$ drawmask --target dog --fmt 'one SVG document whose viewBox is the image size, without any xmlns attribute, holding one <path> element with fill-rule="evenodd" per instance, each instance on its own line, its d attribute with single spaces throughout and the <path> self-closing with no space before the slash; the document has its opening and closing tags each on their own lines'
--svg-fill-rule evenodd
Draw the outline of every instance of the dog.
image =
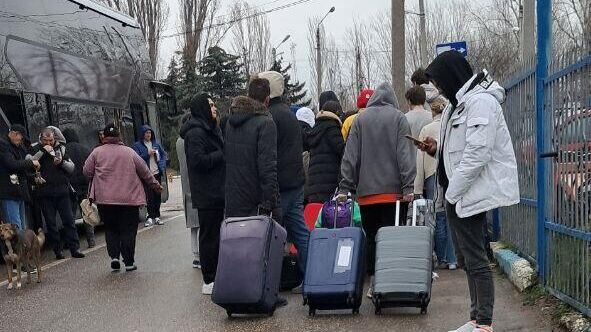
<svg viewBox="0 0 591 332">
<path fill-rule="evenodd" d="M 40 283 L 42 279 L 41 260 L 41 249 L 45 241 L 45 236 L 41 228 L 38 230 L 38 234 L 29 229 L 25 230 L 20 230 L 13 224 L 6 224 L 2 223 L 0 226 L 0 248 L 6 264 L 8 283 L 7 289 L 13 289 L 13 273 L 12 269 L 15 265 L 17 273 L 16 288 L 21 289 L 21 266 L 25 266 L 27 270 L 27 284 L 31 283 L 31 268 L 33 262 L 37 269 L 37 283 Z"/>
</svg>

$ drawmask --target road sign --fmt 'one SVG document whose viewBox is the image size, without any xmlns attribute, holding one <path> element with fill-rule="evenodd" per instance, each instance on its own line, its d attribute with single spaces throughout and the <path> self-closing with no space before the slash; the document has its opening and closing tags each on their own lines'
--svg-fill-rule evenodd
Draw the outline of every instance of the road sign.
<svg viewBox="0 0 591 332">
<path fill-rule="evenodd" d="M 467 56 L 467 43 L 464 41 L 460 42 L 454 42 L 436 45 L 436 51 L 437 55 L 450 50 L 454 50 L 460 52 L 463 56 Z"/>
</svg>

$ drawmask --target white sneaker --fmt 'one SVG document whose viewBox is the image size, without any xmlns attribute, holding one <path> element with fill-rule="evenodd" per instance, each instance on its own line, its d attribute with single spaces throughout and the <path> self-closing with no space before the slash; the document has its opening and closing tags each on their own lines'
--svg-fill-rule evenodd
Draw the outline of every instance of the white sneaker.
<svg viewBox="0 0 591 332">
<path fill-rule="evenodd" d="M 449 264 L 448 269 L 451 270 L 456 270 L 457 268 L 457 264 Z"/>
<path fill-rule="evenodd" d="M 145 228 L 153 226 L 154 223 L 153 220 L 154 219 L 148 218 L 145 223 L 144 226 Z"/>
<path fill-rule="evenodd" d="M 205 295 L 212 295 L 214 286 L 214 282 L 213 282 L 209 284 L 205 284 L 205 282 L 202 287 L 202 294 Z"/>
<path fill-rule="evenodd" d="M 163 225 L 166 223 L 163 221 L 159 218 L 155 218 L 155 224 L 158 225 Z"/>
<path fill-rule="evenodd" d="M 373 295 L 373 290 L 371 286 L 370 286 L 366 295 L 368 297 L 366 298 L 372 299 Z"/>
<path fill-rule="evenodd" d="M 455 330 L 451 330 L 447 332 L 474 332 L 477 327 L 476 323 L 475 321 L 471 321 L 469 322 L 468 322 L 462 326 Z"/>
</svg>

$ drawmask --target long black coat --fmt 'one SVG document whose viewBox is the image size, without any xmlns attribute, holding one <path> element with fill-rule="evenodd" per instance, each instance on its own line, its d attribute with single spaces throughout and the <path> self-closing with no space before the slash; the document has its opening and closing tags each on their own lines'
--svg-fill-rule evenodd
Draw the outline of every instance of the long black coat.
<svg viewBox="0 0 591 332">
<path fill-rule="evenodd" d="M 33 161 L 25 160 L 26 152 L 25 148 L 16 146 L 5 139 L 0 139 L 0 199 L 5 200 L 19 200 L 28 201 L 30 198 L 27 179 L 27 172 L 31 172 L 34 171 Z M 18 176 L 18 184 L 12 184 L 10 180 L 10 175 L 14 174 Z"/>
<path fill-rule="evenodd" d="M 86 161 L 91 152 L 89 148 L 80 143 L 79 136 L 74 130 L 68 128 L 63 130 L 63 134 L 66 140 L 66 150 L 75 166 L 74 171 L 70 178 L 70 182 L 79 197 L 86 197 L 88 194 L 89 179 L 83 174 L 83 168 Z"/>
<path fill-rule="evenodd" d="M 224 146 L 221 130 L 218 126 L 213 127 L 203 119 L 192 117 L 181 126 L 180 135 L 184 140 L 185 151 L 191 192 L 191 196 L 193 207 L 199 209 L 223 209 L 225 200 L 224 195 L 225 172 L 224 153 Z"/>
<path fill-rule="evenodd" d="M 304 173 L 302 157 L 302 138 L 301 127 L 295 115 L 286 104 L 282 102 L 280 98 L 273 98 L 269 105 L 269 111 L 276 125 L 277 133 L 277 165 L 279 186 L 281 192 L 294 189 L 303 188 L 304 182 Z"/>
<path fill-rule="evenodd" d="M 325 202 L 331 198 L 339 184 L 339 179 L 341 160 L 343 156 L 345 145 L 341 132 L 341 124 L 339 118 L 334 114 L 330 112 L 320 112 L 317 117 L 315 126 L 311 131 L 308 137 L 308 145 L 310 149 L 310 163 L 308 173 L 309 180 L 307 193 L 309 202 Z"/>
<path fill-rule="evenodd" d="M 263 207 L 269 211 L 279 206 L 279 193 L 277 177 L 277 130 L 272 118 L 260 104 L 254 112 L 236 111 L 229 117 L 225 135 L 226 179 L 226 217 L 240 217 L 256 215 L 258 207 Z M 301 148 L 301 140 L 297 143 Z"/>
</svg>

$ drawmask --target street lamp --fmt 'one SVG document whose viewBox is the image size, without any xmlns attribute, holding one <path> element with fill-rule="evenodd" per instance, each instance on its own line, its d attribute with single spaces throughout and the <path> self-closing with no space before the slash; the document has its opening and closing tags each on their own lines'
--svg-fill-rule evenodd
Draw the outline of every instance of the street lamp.
<svg viewBox="0 0 591 332">
<path fill-rule="evenodd" d="M 276 53 L 278 48 L 282 45 L 287 41 L 289 40 L 291 36 L 289 34 L 284 37 L 284 38 L 277 46 L 272 48 L 272 66 L 275 64 L 277 53 Z"/>
<path fill-rule="evenodd" d="M 316 48 L 317 54 L 317 93 L 318 97 L 319 97 L 322 91 L 322 61 L 321 57 L 322 57 L 321 53 L 320 28 L 321 25 L 324 20 L 329 14 L 335 11 L 335 7 L 333 6 L 325 15 L 320 21 L 317 26 L 316 32 L 317 50 Z M 320 109 L 321 105 L 318 105 L 319 109 Z"/>
</svg>

